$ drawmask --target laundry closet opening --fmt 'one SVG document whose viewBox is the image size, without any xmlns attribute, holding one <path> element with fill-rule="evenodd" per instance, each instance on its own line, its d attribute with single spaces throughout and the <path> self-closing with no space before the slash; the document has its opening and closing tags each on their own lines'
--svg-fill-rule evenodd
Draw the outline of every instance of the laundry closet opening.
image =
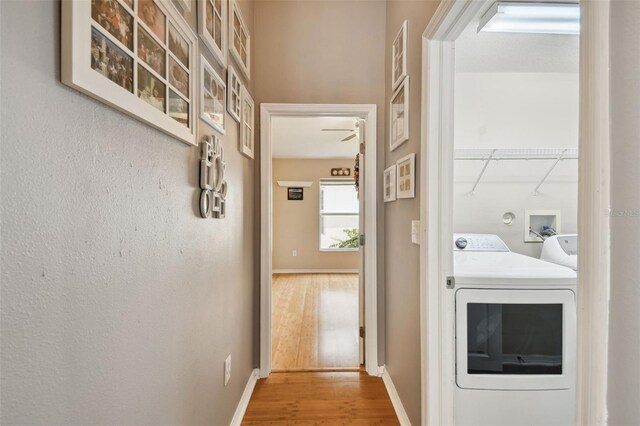
<svg viewBox="0 0 640 426">
<path fill-rule="evenodd" d="M 365 362 L 361 332 L 363 325 L 363 293 L 361 236 L 364 232 L 363 215 L 364 197 L 360 190 L 363 172 L 360 168 L 360 145 L 365 122 L 356 116 L 343 115 L 327 116 L 274 116 L 270 123 L 272 186 L 271 216 L 272 220 L 271 339 L 271 371 L 356 370 Z"/>
</svg>

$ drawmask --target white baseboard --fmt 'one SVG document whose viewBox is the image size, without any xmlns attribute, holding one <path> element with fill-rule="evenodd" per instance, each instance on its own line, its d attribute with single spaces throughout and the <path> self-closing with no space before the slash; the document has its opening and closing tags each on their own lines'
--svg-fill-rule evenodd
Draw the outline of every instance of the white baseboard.
<svg viewBox="0 0 640 426">
<path fill-rule="evenodd" d="M 384 367 L 381 367 L 382 371 L 382 378 L 388 393 L 397 416 L 401 426 L 411 426 L 411 423 L 401 401 L 390 375 Z"/>
<path fill-rule="evenodd" d="M 249 403 L 255 386 L 259 377 L 259 369 L 254 369 L 251 374 L 249 378 L 244 391 L 242 395 L 238 404 L 230 425 L 233 426 L 240 426 Z"/>
<path fill-rule="evenodd" d="M 359 269 L 274 269 L 271 273 L 278 274 L 303 274 L 324 273 L 359 273 Z"/>
</svg>

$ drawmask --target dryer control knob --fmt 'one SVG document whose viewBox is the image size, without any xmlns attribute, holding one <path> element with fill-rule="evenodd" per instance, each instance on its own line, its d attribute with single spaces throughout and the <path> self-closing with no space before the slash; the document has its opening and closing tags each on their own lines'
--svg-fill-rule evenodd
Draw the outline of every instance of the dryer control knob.
<svg viewBox="0 0 640 426">
<path fill-rule="evenodd" d="M 461 237 L 462 238 L 458 238 L 455 243 L 456 247 L 460 249 L 464 249 L 467 245 L 467 241 L 466 239 Z"/>
</svg>

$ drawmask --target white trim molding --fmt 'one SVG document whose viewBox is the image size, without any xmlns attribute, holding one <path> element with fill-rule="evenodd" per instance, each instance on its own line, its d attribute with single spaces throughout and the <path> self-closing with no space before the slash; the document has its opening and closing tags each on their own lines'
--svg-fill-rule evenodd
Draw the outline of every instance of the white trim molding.
<svg viewBox="0 0 640 426">
<path fill-rule="evenodd" d="M 280 104 L 262 103 L 260 107 L 260 133 L 261 203 L 260 310 L 260 377 L 268 377 L 271 371 L 271 306 L 272 264 L 272 212 L 273 182 L 271 130 L 271 118 L 279 116 L 351 116 L 366 120 L 365 134 L 367 138 L 366 144 L 364 180 L 366 249 L 364 251 L 365 278 L 364 291 L 364 303 L 366 335 L 365 354 L 365 369 L 369 375 L 378 375 L 378 317 L 377 294 L 377 200 L 378 177 L 376 167 L 377 106 L 373 104 Z"/>
<path fill-rule="evenodd" d="M 272 272 L 274 274 L 355 274 L 359 273 L 359 269 L 273 269 Z"/>
<path fill-rule="evenodd" d="M 605 425 L 607 421 L 607 379 L 610 267 L 610 135 L 609 70 L 609 0 L 582 0 L 581 5 L 580 77 L 579 183 L 578 206 L 579 259 L 578 266 L 578 317 L 576 425 Z"/>
<path fill-rule="evenodd" d="M 232 426 L 240 426 L 248 406 L 254 389 L 256 384 L 259 377 L 259 369 L 254 369 L 251 373 L 248 380 L 235 412 L 230 424 Z"/>
<path fill-rule="evenodd" d="M 384 366 L 380 368 L 381 372 L 381 376 L 385 385 L 386 389 L 395 411 L 399 422 L 401 426 L 411 426 L 410 420 L 406 412 L 392 380 L 392 379 L 387 370 Z"/>
</svg>

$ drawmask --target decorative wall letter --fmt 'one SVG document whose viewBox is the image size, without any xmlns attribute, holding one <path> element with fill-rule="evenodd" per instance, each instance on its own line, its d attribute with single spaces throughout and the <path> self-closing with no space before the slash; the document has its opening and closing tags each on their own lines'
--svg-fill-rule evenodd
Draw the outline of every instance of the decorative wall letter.
<svg viewBox="0 0 640 426">
<path fill-rule="evenodd" d="M 207 218 L 211 216 L 214 218 L 225 218 L 226 206 L 227 183 L 224 179 L 224 173 L 226 165 L 223 159 L 223 149 L 218 137 L 213 135 L 205 137 L 201 145 L 200 180 L 200 186 L 202 190 L 200 200 L 200 213 L 203 218 Z"/>
</svg>

